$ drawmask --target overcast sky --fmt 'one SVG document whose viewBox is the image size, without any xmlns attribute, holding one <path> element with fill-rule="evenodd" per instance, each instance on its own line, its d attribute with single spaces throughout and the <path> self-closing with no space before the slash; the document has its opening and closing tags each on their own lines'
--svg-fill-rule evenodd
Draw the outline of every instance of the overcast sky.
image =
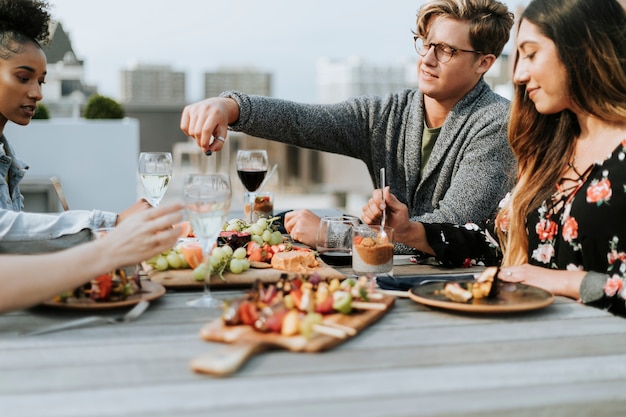
<svg viewBox="0 0 626 417">
<path fill-rule="evenodd" d="M 73 48 L 78 58 L 85 61 L 85 82 L 98 87 L 100 94 L 119 98 L 119 72 L 135 63 L 146 64 L 171 65 L 174 70 L 187 72 L 187 99 L 193 102 L 202 98 L 202 73 L 226 66 L 251 66 L 274 74 L 274 96 L 311 103 L 315 98 L 315 62 L 318 57 L 343 58 L 350 56 L 358 56 L 374 64 L 393 64 L 407 57 L 414 59 L 411 30 L 415 25 L 416 12 L 422 0 L 318 0 L 305 2 L 296 0 L 186 0 L 167 1 L 147 0 L 50 0 L 53 18 L 61 22 L 65 31 L 69 33 Z M 512 10 L 526 0 L 504 0 Z"/>
</svg>

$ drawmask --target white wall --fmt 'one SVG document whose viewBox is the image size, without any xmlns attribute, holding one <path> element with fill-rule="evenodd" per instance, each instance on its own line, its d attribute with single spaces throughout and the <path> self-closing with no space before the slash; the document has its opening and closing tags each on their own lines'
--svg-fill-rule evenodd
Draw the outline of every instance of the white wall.
<svg viewBox="0 0 626 417">
<path fill-rule="evenodd" d="M 60 119 L 34 120 L 27 126 L 19 126 L 12 123 L 7 124 L 4 133 L 19 158 L 31 167 L 26 178 L 47 178 L 53 176 L 59 177 L 70 208 L 87 210 L 96 209 L 119 212 L 133 204 L 138 199 L 137 164 L 139 152 L 139 124 L 136 119 L 108 120 Z"/>
</svg>

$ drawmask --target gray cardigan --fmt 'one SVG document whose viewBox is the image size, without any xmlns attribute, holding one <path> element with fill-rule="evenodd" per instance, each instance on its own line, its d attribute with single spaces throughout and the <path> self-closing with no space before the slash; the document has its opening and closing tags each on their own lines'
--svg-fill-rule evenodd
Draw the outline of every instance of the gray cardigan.
<svg viewBox="0 0 626 417">
<path fill-rule="evenodd" d="M 290 101 L 258 96 L 250 96 L 240 92 L 228 91 L 220 95 L 236 99 L 240 108 L 240 119 L 229 127 L 233 130 L 246 132 L 251 135 L 307 148 L 350 156 L 364 161 L 374 184 L 378 184 L 379 169 L 384 166 L 389 177 L 391 192 L 409 208 L 409 215 L 413 221 L 463 224 L 470 222 L 481 224 L 495 213 L 498 203 L 511 186 L 515 171 L 514 158 L 508 144 L 506 133 L 509 101 L 498 95 L 481 79 L 473 89 L 455 105 L 442 127 L 424 171 L 424 177 L 420 179 L 422 137 L 424 122 L 423 93 L 419 90 L 405 90 L 382 97 L 374 96 L 357 97 L 337 104 L 325 105 L 298 104 Z"/>
</svg>

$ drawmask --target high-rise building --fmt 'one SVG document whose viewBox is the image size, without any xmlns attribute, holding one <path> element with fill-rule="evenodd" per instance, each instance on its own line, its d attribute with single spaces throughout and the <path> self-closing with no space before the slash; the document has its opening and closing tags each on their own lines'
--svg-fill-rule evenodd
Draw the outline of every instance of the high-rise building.
<svg viewBox="0 0 626 417">
<path fill-rule="evenodd" d="M 42 101 L 48 109 L 51 117 L 79 117 L 80 109 L 89 96 L 97 92 L 96 86 L 87 85 L 84 81 L 84 62 L 78 59 L 73 51 L 69 35 L 64 31 L 61 22 L 51 21 L 49 29 L 50 35 L 49 41 L 41 45 L 47 59 L 47 68 L 46 83 L 43 89 L 44 97 Z"/>
<path fill-rule="evenodd" d="M 272 92 L 272 74 L 252 68 L 240 67 L 242 68 L 225 68 L 212 72 L 207 72 L 204 74 L 205 94 L 205 98 L 217 96 L 222 92 L 226 90 L 238 90 L 253 95 L 271 96 Z"/>
<path fill-rule="evenodd" d="M 414 72 L 415 62 L 401 62 L 396 65 L 377 65 L 371 64 L 358 57 L 350 57 L 345 59 L 333 60 L 325 57 L 317 60 L 316 67 L 316 100 L 320 103 L 335 103 L 353 97 L 371 94 L 380 95 L 414 86 L 414 82 L 410 75 L 409 66 Z"/>
<path fill-rule="evenodd" d="M 129 68 L 121 71 L 120 76 L 121 88 L 120 101 L 124 103 L 157 105 L 168 104 L 185 104 L 185 84 L 186 74 L 181 71 L 175 71 L 168 65 L 157 65 L 135 64 Z"/>
</svg>

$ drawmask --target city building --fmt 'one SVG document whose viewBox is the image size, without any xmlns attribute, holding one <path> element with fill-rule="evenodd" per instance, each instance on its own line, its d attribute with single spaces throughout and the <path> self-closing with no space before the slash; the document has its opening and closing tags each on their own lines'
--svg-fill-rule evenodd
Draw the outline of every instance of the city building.
<svg viewBox="0 0 626 417">
<path fill-rule="evenodd" d="M 145 63 L 135 63 L 120 71 L 120 101 L 124 108 L 127 117 L 138 119 L 140 123 L 140 148 L 141 152 L 170 151 L 176 142 L 187 140 L 185 136 L 180 129 L 180 116 L 186 103 L 186 72 L 174 70 L 170 65 L 161 65 Z"/>
<path fill-rule="evenodd" d="M 268 96 L 272 96 L 272 74 L 248 67 L 240 67 L 236 68 L 222 68 L 216 71 L 204 73 L 204 96 L 208 98 L 219 95 L 222 91 L 229 90 L 236 90 L 244 92 L 248 94 Z"/>
<path fill-rule="evenodd" d="M 169 105 L 184 104 L 186 99 L 185 94 L 185 82 L 186 74 L 181 71 L 174 71 L 170 65 L 163 65 L 133 64 L 127 69 L 120 71 L 120 101 L 123 103 L 142 104 L 159 105 L 165 104 Z"/>
<path fill-rule="evenodd" d="M 402 61 L 395 65 L 375 65 L 367 62 L 359 57 L 353 56 L 345 59 L 332 59 L 325 57 L 318 59 L 316 63 L 316 102 L 321 103 L 334 103 L 353 97 L 370 94 L 377 95 L 383 95 L 387 93 L 403 89 L 415 84 L 415 77 L 411 78 L 409 74 L 415 72 L 415 62 Z"/>
<path fill-rule="evenodd" d="M 51 117 L 79 117 L 81 108 L 92 94 L 97 93 L 97 87 L 84 83 L 84 62 L 77 58 L 72 48 L 71 41 L 68 34 L 64 31 L 61 23 L 57 21 L 51 21 L 49 29 L 50 35 L 49 41 L 41 46 L 47 58 L 47 68 L 46 83 L 44 87 L 44 99 L 42 103 L 46 105 Z"/>
</svg>

